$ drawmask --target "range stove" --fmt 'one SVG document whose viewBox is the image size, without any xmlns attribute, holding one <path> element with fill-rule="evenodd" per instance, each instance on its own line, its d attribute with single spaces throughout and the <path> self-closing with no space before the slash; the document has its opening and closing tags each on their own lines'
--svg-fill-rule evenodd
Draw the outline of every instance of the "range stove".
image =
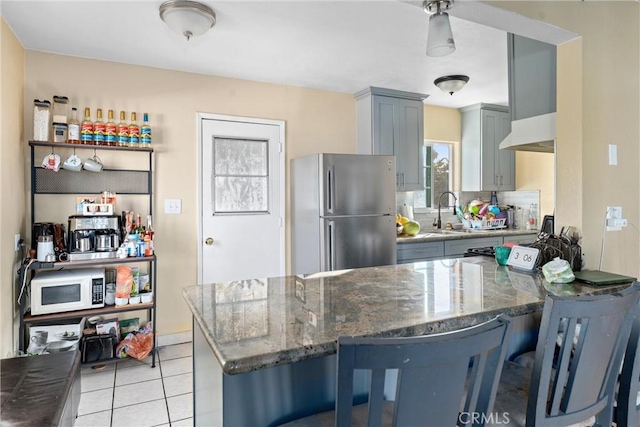
<svg viewBox="0 0 640 427">
<path fill-rule="evenodd" d="M 466 249 L 468 250 L 464 253 L 464 257 L 483 256 L 495 257 L 495 251 L 494 247 L 490 246 L 491 247 L 484 247 L 474 248 Z"/>
</svg>

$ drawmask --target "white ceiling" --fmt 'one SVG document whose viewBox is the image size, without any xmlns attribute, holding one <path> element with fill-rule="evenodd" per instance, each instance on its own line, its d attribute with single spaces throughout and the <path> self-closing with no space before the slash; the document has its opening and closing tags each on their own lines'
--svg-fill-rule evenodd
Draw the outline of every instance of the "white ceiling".
<svg viewBox="0 0 640 427">
<path fill-rule="evenodd" d="M 59 1 L 1 0 L 0 5 L 2 15 L 26 49 L 206 74 L 348 93 L 355 93 L 368 85 L 428 94 L 427 104 L 458 108 L 479 102 L 507 104 L 506 32 L 452 17 L 451 24 L 457 48 L 453 54 L 440 58 L 427 58 L 425 51 L 429 16 L 413 3 L 392 0 L 312 1 L 225 1 L 203 0 L 217 13 L 217 25 L 207 33 L 190 41 L 170 30 L 159 18 L 158 9 L 163 0 L 120 1 L 110 0 Z M 461 91 L 451 96 L 440 91 L 432 82 L 438 77 L 451 74 L 467 74 L 471 80 Z"/>
</svg>

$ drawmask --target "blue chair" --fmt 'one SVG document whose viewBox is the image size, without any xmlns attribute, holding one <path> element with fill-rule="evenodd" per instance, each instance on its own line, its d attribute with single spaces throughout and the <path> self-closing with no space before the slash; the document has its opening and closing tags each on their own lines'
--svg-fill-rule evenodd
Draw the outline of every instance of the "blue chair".
<svg viewBox="0 0 640 427">
<path fill-rule="evenodd" d="M 602 426 L 611 426 L 618 375 L 629 339 L 632 323 L 638 312 L 638 303 L 640 296 L 640 286 L 637 282 L 625 290 L 607 295 L 574 297 L 560 297 L 550 296 L 546 298 L 532 370 L 515 362 L 505 362 L 493 411 L 508 414 L 510 427 L 523 426 L 557 426 L 584 425 L 593 420 Z"/>
<path fill-rule="evenodd" d="M 506 351 L 511 329 L 510 319 L 504 315 L 477 326 L 453 332 L 426 336 L 401 338 L 369 338 L 339 337 L 337 356 L 337 397 L 335 410 L 321 413 L 290 422 L 285 426 L 345 426 L 358 425 L 381 426 L 431 426 L 478 425 L 490 415 Z M 370 370 L 369 400 L 367 404 L 353 406 L 353 374 L 356 369 Z M 384 400 L 386 369 L 397 369 L 397 382 L 393 402 Z"/>
<path fill-rule="evenodd" d="M 620 377 L 615 419 L 618 426 L 640 426 L 640 346 L 640 316 L 637 316 L 634 321 L 626 351 L 622 371 Z"/>
</svg>

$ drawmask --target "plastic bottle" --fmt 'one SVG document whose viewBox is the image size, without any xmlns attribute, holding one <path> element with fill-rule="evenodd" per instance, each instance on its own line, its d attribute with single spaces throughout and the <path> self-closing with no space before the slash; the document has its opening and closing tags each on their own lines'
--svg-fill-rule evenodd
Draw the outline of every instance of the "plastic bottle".
<svg viewBox="0 0 640 427">
<path fill-rule="evenodd" d="M 148 123 L 148 113 L 143 113 L 143 123 L 140 129 L 140 146 L 146 148 L 150 148 L 151 146 L 152 138 L 151 133 L 151 129 Z"/>
<path fill-rule="evenodd" d="M 108 120 L 105 126 L 105 139 L 106 145 L 111 146 L 117 146 L 117 129 L 116 125 L 114 121 L 114 117 L 113 110 L 109 109 L 108 112 Z"/>
<path fill-rule="evenodd" d="M 490 204 L 496 206 L 498 205 L 498 201 L 496 192 L 494 191 L 491 192 Z"/>
<path fill-rule="evenodd" d="M 103 122 L 102 109 L 98 108 L 97 111 L 97 118 L 94 124 L 94 144 L 102 146 L 107 145 L 105 140 L 106 128 L 106 124 Z"/>
<path fill-rule="evenodd" d="M 137 119 L 136 112 L 131 112 L 131 122 L 129 125 L 129 137 L 128 146 L 136 149 L 139 145 L 140 135 L 140 128 L 136 121 Z"/>
<path fill-rule="evenodd" d="M 94 128 L 93 123 L 90 119 L 90 108 L 86 107 L 84 113 L 84 119 L 81 124 L 81 134 L 80 136 L 81 144 L 88 145 L 94 145 L 94 141 L 93 139 L 94 133 Z"/>
<path fill-rule="evenodd" d="M 537 215 L 538 217 L 537 210 L 537 204 L 531 204 L 530 206 L 528 220 L 528 225 L 527 229 L 536 229 L 537 227 Z"/>
<path fill-rule="evenodd" d="M 117 126 L 117 146 L 125 147 L 129 145 L 129 125 L 125 121 L 125 111 L 120 111 L 120 121 Z"/>
<path fill-rule="evenodd" d="M 68 138 L 67 142 L 71 144 L 80 144 L 80 123 L 77 118 L 77 108 L 73 107 L 71 110 L 71 117 L 68 122 Z"/>
</svg>

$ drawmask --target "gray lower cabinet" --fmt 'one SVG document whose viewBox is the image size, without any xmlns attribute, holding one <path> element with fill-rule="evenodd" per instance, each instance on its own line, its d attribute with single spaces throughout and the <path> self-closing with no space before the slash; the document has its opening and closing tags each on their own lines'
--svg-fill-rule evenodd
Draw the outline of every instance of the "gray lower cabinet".
<svg viewBox="0 0 640 427">
<path fill-rule="evenodd" d="M 397 244 L 397 264 L 411 263 L 412 262 L 430 260 L 440 259 L 444 258 L 444 241 L 437 241 L 435 242 L 427 242 L 415 243 Z"/>
<path fill-rule="evenodd" d="M 396 159 L 396 187 L 398 191 L 412 191 L 424 189 L 424 175 L 422 149 L 424 142 L 424 116 L 423 101 L 428 95 L 371 87 L 355 94 L 357 109 L 357 154 L 394 155 Z"/>
<path fill-rule="evenodd" d="M 514 243 L 518 244 L 533 243 L 537 238 L 537 234 L 526 234 L 522 235 L 497 236 L 477 238 L 470 238 L 428 242 L 410 243 L 397 243 L 397 264 L 403 264 L 421 261 L 425 261 L 457 257 L 462 257 L 467 250 L 473 248 L 478 248 L 502 245 L 504 243 Z"/>
<path fill-rule="evenodd" d="M 528 244 L 535 242 L 537 239 L 537 234 L 530 234 L 526 235 L 506 236 L 504 238 L 504 243 Z"/>
<path fill-rule="evenodd" d="M 468 239 L 450 240 L 444 241 L 444 253 L 445 257 L 458 257 L 463 256 L 467 249 L 494 246 L 498 246 L 502 245 L 503 239 L 500 235 L 495 237 L 476 238 Z"/>
<path fill-rule="evenodd" d="M 474 105 L 460 109 L 462 125 L 461 142 L 461 186 L 463 191 L 510 191 L 515 190 L 515 152 L 511 150 L 500 150 L 499 145 L 502 141 L 511 131 L 511 122 L 508 108 L 503 106 L 488 104 L 474 104 Z"/>
</svg>

